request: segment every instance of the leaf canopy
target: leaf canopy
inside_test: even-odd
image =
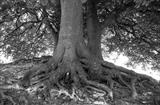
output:
[[[158,0],[108,0],[110,1],[104,0],[95,1],[96,3],[97,14],[99,22],[102,26],[103,34],[102,32],[103,39],[102,43],[104,44],[107,52],[114,52],[112,51],[122,52],[130,58],[131,63],[137,63],[142,62],[152,64],[155,68],[160,67],[160,22],[160,1]],[[7,54],[11,55],[14,59],[27,58],[31,58],[49,49],[53,51],[55,44],[55,36],[57,36],[60,28],[60,6],[58,0],[1,0],[0,3],[0,47],[1,51],[3,51]]]

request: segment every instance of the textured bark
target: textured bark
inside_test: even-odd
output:
[[[87,11],[88,9],[87,14],[87,27],[88,43],[88,47],[91,53],[100,59],[104,59],[102,58],[101,45],[101,28],[98,20],[97,13],[96,5],[95,1],[91,0],[88,0]]]
[[[82,7],[81,2],[80,0],[76,1],[69,0],[65,1],[66,0],[61,0],[61,22],[60,27],[59,38],[57,48],[55,53],[56,54],[54,55],[59,57],[59,54],[61,57],[61,53],[64,52],[63,59],[74,60],[76,59],[76,44],[80,42],[81,39],[82,41]],[[61,50],[65,50],[65,52],[63,51]]]
[[[41,87],[37,88],[42,90],[36,90],[36,94],[28,94],[27,90],[24,89],[18,86],[17,83],[19,72],[16,71],[26,72],[24,70],[30,71],[30,68],[35,67],[37,64],[37,67],[43,63],[44,59],[40,58],[41,59],[31,60],[22,60],[14,62],[10,64],[2,65],[0,69],[0,76],[1,78],[5,77],[4,78],[8,77],[8,79],[1,79],[0,82],[0,104],[5,105],[7,100],[8,105],[9,104],[18,105],[18,104],[23,105],[24,103],[27,105],[46,105],[46,101],[54,102],[55,105],[64,104],[59,101],[60,100],[65,100],[60,98],[55,97],[55,99],[51,98],[47,98],[50,97],[48,93],[48,90],[43,90],[42,88],[43,85],[39,84]],[[138,90],[138,93],[140,97],[140,100],[135,100],[129,97],[127,94],[127,87],[121,87],[111,88],[114,90],[115,104],[113,105],[124,105],[127,103],[131,105],[132,102],[135,105],[159,105],[160,100],[159,91],[159,90],[153,85],[157,83],[154,80],[151,85],[150,82],[150,78],[146,76],[134,73],[134,72],[127,71],[125,72],[124,68],[119,67],[112,64],[108,64],[108,66],[105,61],[103,65],[109,68],[109,67],[118,71],[122,71],[118,73],[121,75],[123,74],[122,79],[123,77],[124,79],[124,75],[129,76],[131,77],[135,75],[135,76],[138,80],[135,83],[136,90]],[[100,84],[96,78],[95,81],[93,81],[85,80],[87,81],[85,85],[83,83],[83,87],[79,88],[80,89],[84,88],[86,89],[88,88],[89,90],[94,89],[94,90],[103,89],[103,91],[106,87],[107,89],[106,84]],[[73,105],[94,105],[93,103],[87,104],[81,103],[83,104],[78,104],[74,103],[66,102],[66,104]],[[65,88],[68,89],[69,84],[66,84],[67,82],[72,83],[70,82],[69,82],[69,78],[65,78]],[[113,82],[114,84],[117,80],[115,79],[116,75],[110,78]],[[47,86],[51,85],[54,81],[52,80],[53,81],[49,81]],[[143,98],[140,96],[139,92],[141,92],[144,91],[142,94]],[[72,95],[67,94],[71,97],[75,97],[73,96],[77,94],[70,94]],[[128,97],[123,99],[122,96],[127,95]],[[147,94],[148,91],[150,93],[146,96],[143,96],[143,94]],[[136,86],[140,84],[143,86],[139,87]],[[125,83],[127,81],[129,80],[123,79]],[[92,80],[98,73],[95,73],[97,74],[92,77]],[[87,93],[87,90],[84,90],[85,94]],[[117,96],[122,98],[118,98],[118,100],[116,100]],[[141,78],[143,80],[142,83],[140,82]],[[77,81],[77,85],[81,82]],[[46,83],[43,81],[39,83]],[[37,75],[38,78],[41,75]],[[67,75],[63,75],[64,78]],[[108,78],[110,77],[108,76],[104,76]],[[101,77],[99,76],[102,80],[102,74]],[[121,80],[122,84],[124,83]],[[92,84],[93,85],[88,85],[88,84]],[[64,92],[59,91],[61,92],[59,94]],[[135,78],[134,80],[131,82],[134,82]],[[113,86],[117,86],[115,85],[113,84]],[[45,60],[45,61],[49,61],[47,60]],[[107,70],[106,67],[105,70]],[[111,71],[114,72],[114,71],[115,70]],[[28,80],[24,81],[27,82],[27,81]],[[119,82],[117,82],[117,83],[121,83]],[[91,69],[94,70],[96,69]],[[120,92],[119,94],[117,93]],[[154,96],[149,96],[152,95]]]
[[[61,20],[59,36],[58,44],[54,54],[52,58],[46,63],[41,64],[37,67],[33,67],[32,72],[27,72],[22,80],[29,80],[30,85],[35,84],[42,83],[46,83],[46,80],[49,88],[54,88],[55,84],[58,89],[68,90],[70,97],[80,97],[73,91],[77,88],[93,99],[95,98],[88,95],[88,90],[96,90],[103,92],[105,96],[108,96],[112,100],[117,100],[125,97],[126,98],[130,97],[135,100],[140,93],[136,90],[142,89],[142,86],[139,86],[139,84],[148,83],[150,82],[154,87],[156,83],[153,79],[143,75],[138,75],[137,73],[128,70],[122,67],[120,67],[108,62],[105,62],[102,58],[100,47],[100,34],[94,29],[98,29],[98,21],[95,15],[96,8],[95,7],[94,2],[89,2],[89,14],[87,26],[88,34],[88,43],[87,47],[84,43],[83,37],[82,22],[83,24],[82,15],[82,4],[80,0],[61,0]],[[153,89],[149,89],[149,91],[151,90]]]
[[[48,101],[53,100],[53,95],[56,95],[56,93],[52,93],[52,90],[56,90],[57,94],[56,100],[60,97],[63,99],[67,99],[68,97],[73,100],[74,99],[83,102],[89,103],[93,105],[96,100],[102,99],[113,104],[116,100],[125,100],[123,105],[127,102],[134,103],[138,103],[135,105],[143,105],[141,98],[144,98],[145,102],[155,96],[156,96],[156,99],[152,99],[154,103],[158,105],[160,99],[158,95],[154,95],[153,90],[160,90],[160,87],[157,86],[158,83],[153,79],[147,76],[139,74],[133,71],[120,67],[108,62],[106,62],[102,59],[100,47],[100,37],[98,25],[98,20],[96,14],[96,10],[94,2],[92,2],[96,0],[88,1],[89,9],[89,14],[87,22],[88,38],[88,43],[87,47],[84,43],[83,37],[82,22],[83,24],[82,15],[82,5],[81,0],[61,0],[61,20],[59,36],[58,44],[54,54],[52,58],[48,61],[42,62],[39,64],[30,66],[26,68],[20,67],[21,69],[30,71],[25,73],[23,78],[19,80],[19,78],[17,83],[12,84],[11,85],[11,81],[5,82],[5,86],[0,86],[0,99],[6,100],[16,105],[17,104],[16,100],[21,96],[18,90],[16,98],[14,94],[10,93],[9,89],[13,92],[13,86],[16,84],[17,88],[16,89],[27,91],[32,87],[37,87],[37,95],[40,89],[45,91],[41,91],[41,96],[37,96],[44,100],[40,102],[41,104],[34,104],[27,103],[31,100],[24,98],[26,105],[45,105]],[[11,70],[7,65],[0,73],[2,76],[2,72],[7,69],[11,72]],[[18,69],[19,67],[17,68],[12,66],[12,70]],[[1,102],[0,100],[0,104],[4,105],[5,101]],[[3,75],[0,80],[5,80]],[[59,102],[57,104],[65,104]],[[28,97],[29,93],[25,96]],[[139,104],[139,100],[142,104]],[[117,105],[121,105],[118,102]],[[143,94],[150,93],[147,95]],[[72,105],[68,103],[66,104]],[[12,73],[15,74],[15,72]]]

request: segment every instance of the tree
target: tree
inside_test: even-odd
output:
[[[148,9],[150,5],[155,6],[154,3],[158,1],[148,2],[144,0],[141,2],[133,1],[131,0],[127,1],[123,0],[113,1],[109,1],[99,0],[101,1],[91,0],[86,1],[80,0],[50,0],[42,1],[32,0],[21,1],[12,0],[13,4],[16,5],[15,7],[7,1],[3,1],[1,11],[6,12],[8,9],[8,13],[4,14],[3,19],[0,21],[8,28],[10,24],[4,20],[9,18],[8,22],[16,18],[15,22],[13,21],[14,26],[18,21],[22,22],[15,29],[9,28],[12,29],[11,34],[5,34],[2,37],[6,43],[2,43],[2,47],[6,46],[7,40],[12,38],[8,38],[9,36],[14,38],[15,40],[16,35],[19,43],[18,38],[22,39],[27,35],[30,35],[30,30],[34,29],[32,33],[36,31],[36,35],[42,38],[50,33],[55,43],[53,46],[55,48],[53,57],[47,62],[42,63],[37,66],[33,67],[29,72],[27,72],[19,83],[21,87],[25,88],[42,83],[46,84],[49,90],[56,87],[59,89],[64,89],[68,91],[70,97],[82,98],[79,94],[74,91],[79,90],[89,97],[89,101],[96,100],[96,98],[92,93],[91,97],[89,91],[95,91],[100,92],[107,96],[112,100],[116,101],[119,100],[123,100],[131,102],[135,102],[142,105],[145,100],[145,103],[152,104],[152,103],[147,102],[147,98],[149,95],[150,101],[155,94],[154,90],[159,90],[158,82],[148,76],[137,73],[115,65],[111,63],[104,61],[102,57],[101,48],[101,33],[105,27],[109,27],[110,31],[117,33],[109,39],[116,38],[112,42],[114,43],[118,42],[115,47],[121,49],[118,45],[120,43],[121,47],[129,41],[128,38],[121,45],[121,40],[124,39],[121,35],[125,35],[130,38],[130,36],[135,35],[142,35],[140,34],[134,34],[132,29],[135,24],[141,25],[140,22],[135,19],[136,18],[140,17],[140,15],[134,17],[133,15],[137,13],[137,11],[142,11],[140,7],[135,7],[139,5],[145,6],[142,8]],[[122,50],[126,51],[126,48],[131,48],[135,45],[133,39],[138,37],[131,38],[131,44]],[[17,12],[20,11],[19,16],[14,16],[12,12]],[[56,15],[61,17],[60,21],[53,19],[57,19]],[[138,96],[145,97],[143,102]],[[32,38],[28,39],[32,41],[35,36],[33,33]],[[159,98],[153,101],[158,103]],[[61,11],[54,9],[60,7]],[[56,22],[60,22],[60,26],[57,25]],[[129,13],[131,17],[125,16]],[[31,43],[27,44],[24,41],[24,45],[28,45]],[[4,17],[9,15],[9,17],[4,19]],[[21,20],[21,15],[25,17]],[[25,16],[21,14],[26,14],[30,14]],[[23,36],[20,37],[21,31]],[[27,5],[31,5],[30,9]],[[28,30],[25,34],[22,33]],[[110,44],[110,39],[107,43]],[[59,11],[54,13],[55,10]],[[120,41],[117,41],[118,37]],[[151,43],[148,41],[145,43]],[[158,41],[154,43],[158,44]],[[18,51],[17,49],[12,51]],[[153,94],[149,94],[150,91]],[[144,95],[145,92],[148,95]],[[148,16],[145,17],[150,19]],[[31,3],[36,3],[32,5]],[[125,17],[123,21],[123,16]],[[131,20],[127,18],[132,18]],[[31,26],[35,26],[36,30],[35,28]],[[42,31],[45,29],[44,33]],[[135,51],[140,51],[136,49]],[[158,40],[160,39],[154,38]],[[131,100],[128,98],[129,96]]]
[[[111,20],[108,22],[107,20],[107,24],[109,24],[109,29],[112,34],[111,36],[106,38],[105,42],[104,42],[108,48],[108,52],[114,51],[123,52],[129,57],[132,64],[141,62],[146,63],[152,64],[154,68],[159,68],[159,37],[159,33],[157,29],[159,26],[157,19],[159,15],[157,4],[159,4],[159,1],[142,1],[138,0],[133,1],[132,0],[122,3],[123,2],[117,3],[111,2],[107,5],[113,5],[113,9],[109,12],[109,7],[105,10],[108,12],[107,15],[111,15]],[[104,12],[105,16],[107,16],[106,15]]]

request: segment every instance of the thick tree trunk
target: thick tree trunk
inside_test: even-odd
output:
[[[87,15],[87,27],[88,43],[88,47],[90,51],[92,54],[100,59],[103,59],[101,49],[101,39],[100,26],[97,15],[97,13],[95,1],[91,0],[88,0],[88,4],[87,7],[88,5],[87,10],[88,8]]]
[[[55,62],[60,63],[61,63],[61,65],[58,70],[59,75],[58,79],[62,78],[63,74],[71,74],[73,80],[77,87],[82,80],[84,85],[85,84],[104,90],[108,95],[113,96],[111,89],[109,87],[97,82],[90,80],[87,79],[90,78],[95,74],[98,73],[93,79],[99,79],[98,75],[102,74],[100,70],[99,72],[100,66],[97,61],[98,58],[102,59],[101,53],[94,50],[102,51],[98,48],[100,48],[100,40],[99,36],[92,36],[91,34],[95,32],[93,28],[90,26],[90,31],[89,35],[90,42],[89,40],[89,45],[91,49],[88,50],[84,43],[83,36],[83,29],[82,25],[83,21],[82,14],[82,4],[80,0],[61,0],[61,21],[59,37],[58,45],[53,58],[54,59],[49,62],[52,64],[52,68],[55,68]],[[82,65],[86,65],[83,63],[87,63],[89,60],[89,64],[85,64],[91,69],[88,73],[86,72]],[[91,18],[91,23],[90,21],[88,25],[92,25],[93,20]],[[95,44],[97,46],[96,49],[91,48],[95,48]],[[89,74],[90,77],[86,76]],[[98,38],[93,38],[93,37],[97,37]]]
[[[136,99],[137,94],[136,82],[142,78],[147,78],[142,75],[136,76],[138,75],[134,72],[107,62],[103,61],[101,51],[100,44],[100,37],[99,30],[97,33],[98,25],[98,18],[97,20],[95,5],[89,2],[89,16],[87,25],[88,35],[88,44],[89,45],[85,46],[83,38],[83,30],[82,25],[83,21],[82,14],[82,5],[81,0],[61,0],[61,20],[59,36],[58,44],[52,59],[46,63],[34,68],[33,71],[29,72],[24,77],[22,80],[23,83],[27,80],[37,77],[41,83],[42,81],[47,80],[52,84],[56,84],[59,88],[71,90],[75,87],[87,93],[88,86],[92,90],[99,90],[104,92],[108,96],[112,99],[115,98],[119,99],[122,97],[127,97],[131,96]],[[29,81],[30,85],[32,82]],[[26,88],[29,85],[27,84]]]
[[[76,46],[82,39],[82,5],[80,0],[61,0],[61,22],[60,27],[59,38],[57,48],[55,54],[57,57],[61,56],[62,52],[64,53],[63,59],[67,59],[71,61],[75,60],[76,58]]]
[[[75,70],[76,70],[74,64],[79,61],[78,60],[76,52],[77,48],[82,41],[83,35],[82,25],[83,21],[82,14],[82,5],[81,0],[60,0],[61,4],[61,19],[60,30],[59,34],[58,43],[53,56],[47,63],[41,65],[37,68],[38,67],[34,67],[31,72],[26,73],[22,81],[24,83],[25,80],[29,80],[31,78],[37,77],[37,75],[44,75],[39,77],[42,77],[44,81],[44,79],[43,77],[47,78],[48,77],[52,77],[53,80],[56,80],[52,82],[58,83],[58,80],[64,76],[65,74],[70,73],[74,74]],[[28,85],[24,87],[28,87],[30,85],[26,84]],[[52,74],[49,72],[54,72],[53,74]],[[49,76],[48,73],[50,73]],[[31,84],[30,81],[29,83]],[[32,84],[34,84],[33,82]],[[53,71],[54,70],[56,71]]]

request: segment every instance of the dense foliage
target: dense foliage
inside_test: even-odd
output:
[[[101,13],[103,17],[101,18],[105,21],[104,16],[108,18],[109,16],[111,20],[106,20],[108,21],[104,24],[109,24],[108,30],[105,32],[107,33],[111,33],[105,37],[106,39],[104,43],[108,49],[109,52],[114,51],[122,52],[130,58],[132,64],[142,62],[148,63],[154,65],[154,67],[159,67],[159,63],[160,59],[159,60],[160,54],[160,30],[159,32],[160,26],[159,18],[160,16],[160,6],[159,8],[160,2],[158,1],[144,1],[144,3],[140,3],[139,5],[140,0],[135,2],[136,1],[128,0],[122,0],[114,2],[113,1],[106,3],[105,10]],[[113,7],[109,7],[110,4]],[[140,1],[143,2],[143,1],[144,0]]]
[[[102,29],[105,29],[102,33],[104,36],[103,44],[107,47],[107,52],[117,51],[115,52],[122,52],[130,58],[130,64],[138,63],[140,62],[152,64],[155,67],[159,67],[160,59],[160,47],[159,49],[160,41],[159,33],[160,25],[159,21],[160,13],[160,4],[159,0],[112,0],[108,1],[104,0],[98,0],[97,3],[97,13],[99,21],[102,25]],[[60,7],[59,3],[55,0],[45,0],[47,1],[39,0],[1,0],[0,5],[0,34],[1,39],[0,46],[1,50],[7,54],[12,55],[14,59],[26,58],[30,58],[44,52],[50,48],[51,53],[55,49],[51,46],[56,44],[58,36],[60,21]],[[86,13],[84,8],[84,14]]]
[[[46,5],[44,6],[39,2],[41,1],[33,0],[1,0],[0,3],[0,30],[0,34],[1,40],[0,45],[1,51],[3,51],[8,54],[9,54],[14,57],[13,58],[17,59],[24,58],[31,58],[41,52],[43,52],[48,49],[49,49],[53,52],[54,39],[54,35],[57,35],[59,28],[58,29],[59,21],[59,13],[58,15],[56,11],[60,11],[56,8],[54,8],[53,3],[47,3],[50,5]]]

